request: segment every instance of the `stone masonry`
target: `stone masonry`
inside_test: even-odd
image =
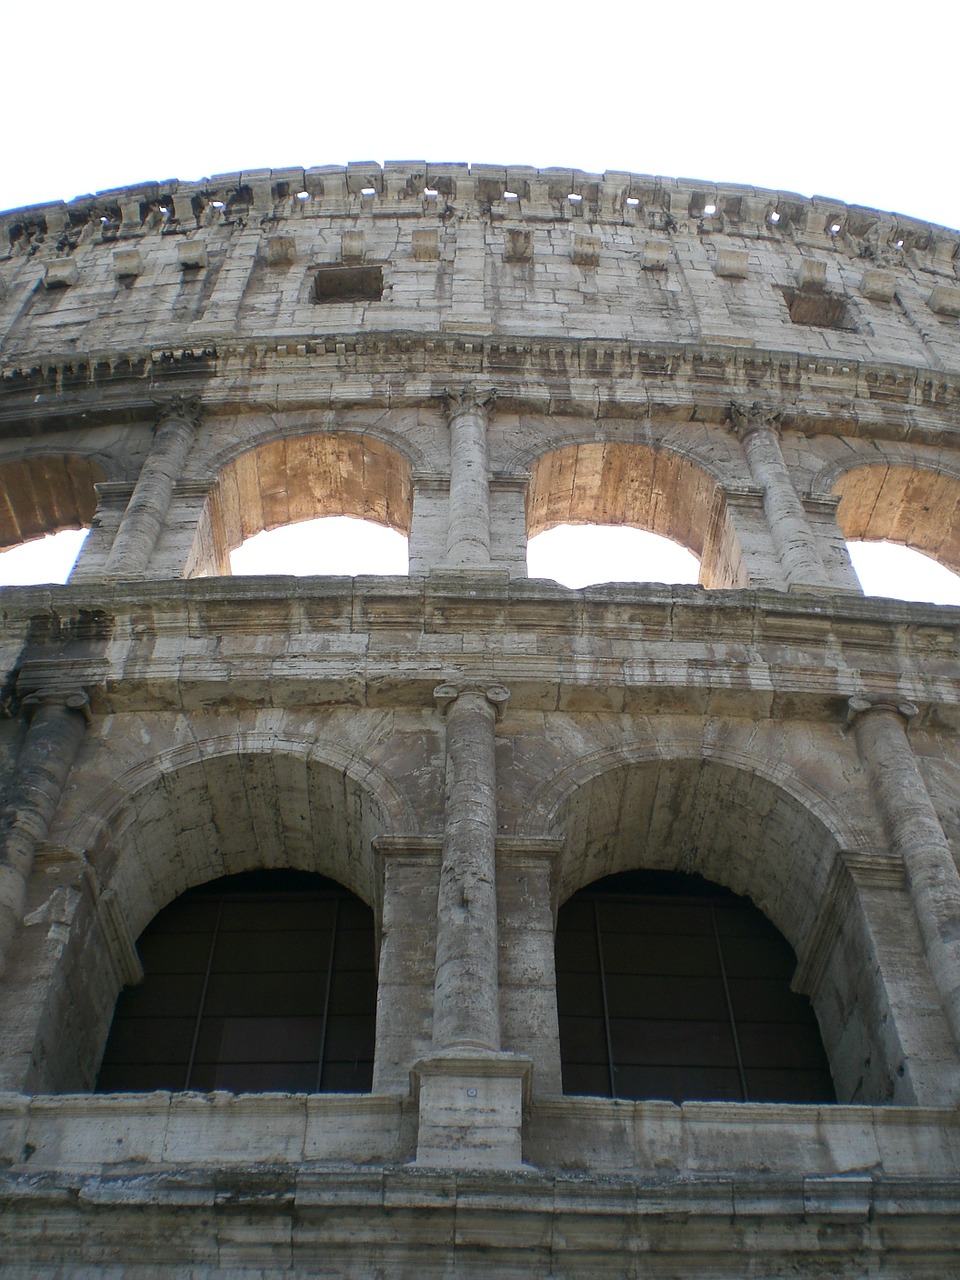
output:
[[[681,1280],[960,1276],[960,610],[864,598],[847,555],[847,538],[890,539],[960,568],[960,234],[898,216],[793,195],[616,173],[364,163],[147,185],[0,215],[0,547],[73,526],[91,529],[68,585],[2,589],[0,754],[0,1276],[3,1280],[537,1277]],[[811,998],[836,1090],[837,1104],[626,1101],[563,1095],[553,936],[558,906],[599,877],[638,867],[698,873],[752,900],[797,953],[793,988]],[[118,992],[142,980],[138,936],[177,895],[220,876],[266,866],[321,872],[373,907],[380,959],[373,1092],[364,1093],[93,1092]],[[526,576],[526,539],[561,522],[631,524],[675,539],[700,557],[700,586],[616,585],[573,591]],[[229,552],[258,531],[332,513],[372,519],[409,537],[409,577],[230,577]]]

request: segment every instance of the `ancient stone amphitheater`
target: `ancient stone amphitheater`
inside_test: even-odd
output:
[[[846,550],[850,538],[902,542],[960,569],[960,237],[953,231],[829,200],[628,175],[454,165],[362,164],[147,185],[0,215],[0,546],[83,525],[91,529],[68,585],[3,589],[0,908],[0,1270],[3,1280],[537,1278],[960,1277],[960,611],[863,597]],[[526,575],[527,538],[555,524],[635,525],[683,543],[701,560],[700,586],[609,585],[574,591]],[[410,576],[230,577],[230,552],[257,531],[332,513],[364,517],[408,536]]]

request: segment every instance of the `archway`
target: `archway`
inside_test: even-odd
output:
[[[588,885],[603,878],[637,870],[695,874],[750,901],[803,959],[817,924],[840,845],[821,813],[780,783],[756,771],[710,759],[655,759],[610,767],[603,759],[571,772],[565,794],[554,810],[552,829],[564,840],[558,867],[558,899],[561,904]],[[845,932],[830,941],[838,958],[831,972],[831,986],[805,992],[813,1001],[838,1097],[886,1099],[895,1065],[882,1062],[882,1027],[876,1023],[879,1000],[873,973],[841,963],[840,957],[869,952],[869,939]],[[844,930],[860,930],[860,921],[850,919]]]
[[[343,432],[332,432],[288,437],[268,442],[232,458],[219,473],[211,511],[211,532],[219,573],[229,573],[229,554],[247,540],[263,532],[328,517],[350,517],[380,525],[408,538],[412,517],[411,471],[409,461],[391,446],[373,436]],[[284,572],[281,560],[275,572]],[[323,572],[322,562],[314,571]]]
[[[532,466],[527,501],[527,533],[529,538],[560,525],[631,526],[665,538],[684,547],[701,561],[700,582],[706,586],[730,586],[719,547],[730,536],[717,479],[691,460],[667,448],[655,448],[646,445],[591,441],[559,448],[540,456]],[[641,569],[637,580],[646,580]]]
[[[96,484],[105,478],[104,470],[87,456],[41,454],[0,463],[0,558],[0,583],[20,584],[64,581],[79,553],[83,538],[81,531],[89,528],[97,506]]]
[[[210,881],[181,895],[153,920],[137,942],[146,977],[119,996],[96,1086],[99,1092],[226,1089],[236,1092],[368,1092],[372,1082],[376,1003],[376,963],[372,910],[337,883],[319,875],[286,871],[254,871]]]
[[[835,1094],[817,1023],[807,998],[789,989],[797,956],[752,902],[694,874],[640,871],[606,877],[579,891],[560,908],[556,936],[557,995],[564,1093],[638,1099],[810,1102],[833,1101]]]
[[[927,555],[954,572],[960,572],[960,477],[931,468],[899,464],[874,463],[850,468],[840,475],[832,487],[841,499],[837,512],[837,522],[847,541],[885,541],[900,544]]]
[[[69,955],[51,992],[57,1029],[33,1087],[44,1091],[72,1091],[92,1088],[121,985],[133,981],[138,963],[132,945],[166,906],[198,886],[241,873],[282,870],[310,873],[336,882],[373,910],[379,901],[373,838],[390,830],[395,800],[377,789],[379,774],[365,760],[343,753],[322,759],[315,743],[264,742],[261,750],[235,737],[184,748],[166,760],[151,762],[118,781],[102,799],[118,798],[111,809],[86,815],[75,837],[88,849],[102,892],[75,920]]]

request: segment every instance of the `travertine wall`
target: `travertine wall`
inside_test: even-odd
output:
[[[361,165],[141,188],[0,216],[0,541],[93,523],[69,585],[2,590],[0,772],[5,797],[0,868],[0,1275],[5,1276],[541,1276],[949,1276],[957,1273],[960,1067],[960,611],[862,598],[844,538],[891,538],[960,566],[960,287],[957,233],[833,202],[617,174]],[[795,987],[811,996],[838,1093],[836,1107],[603,1101],[562,1096],[553,952],[556,907],[596,877],[637,866],[695,870],[752,898],[797,951]],[[118,990],[140,978],[137,935],[181,891],[223,874],[268,865],[330,874],[374,907],[381,953],[376,1058],[371,1096],[91,1094]],[[575,592],[526,577],[526,538],[561,521],[637,524],[683,542],[702,560],[701,587],[620,585]],[[229,551],[261,528],[341,512],[375,520],[409,534],[409,578],[229,578]]]

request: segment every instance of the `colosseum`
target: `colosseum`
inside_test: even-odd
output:
[[[960,232],[819,198],[610,172],[365,163],[138,186],[0,216],[0,547],[70,528],[90,530],[67,584],[2,589],[0,968],[0,1275],[5,1280],[471,1280],[756,1280],[960,1277],[960,610],[864,596],[847,552],[853,540],[900,542],[960,571]],[[699,586],[630,582],[573,590],[527,575],[527,539],[561,524],[628,525],[668,537],[700,560]],[[333,514],[373,521],[407,538],[407,575],[231,576],[230,554],[257,532]]]

